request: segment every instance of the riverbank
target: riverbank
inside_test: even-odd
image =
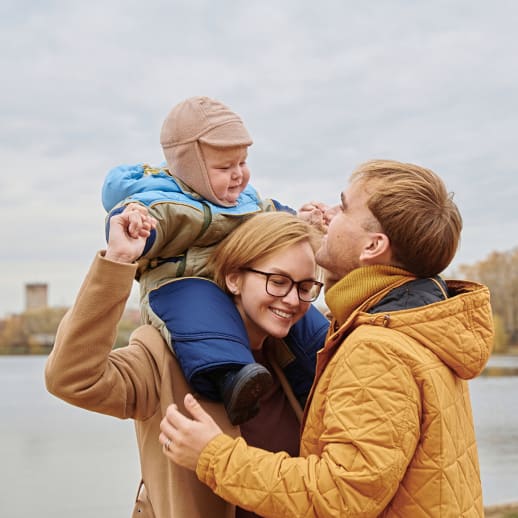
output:
[[[503,504],[499,505],[489,506],[485,508],[485,518],[518,518],[518,501],[513,503]]]

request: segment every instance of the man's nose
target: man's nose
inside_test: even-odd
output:
[[[329,224],[334,217],[339,211],[339,207],[340,206],[336,205],[334,206],[329,208],[325,211],[324,215],[324,219],[327,224]]]

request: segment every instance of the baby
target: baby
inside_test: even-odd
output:
[[[176,105],[163,122],[160,139],[168,167],[154,168],[144,164],[116,167],[109,172],[103,187],[103,204],[110,216],[120,212],[130,203],[143,204],[157,223],[149,238],[139,263],[137,278],[140,284],[141,308],[144,322],[157,327],[176,356],[190,385],[205,397],[223,401],[232,424],[241,424],[258,413],[260,399],[272,384],[272,378],[268,369],[256,362],[250,350],[241,318],[228,296],[215,287],[207,286],[211,274],[208,262],[214,247],[247,218],[263,211],[295,211],[273,199],[262,199],[249,183],[250,173],[247,163],[248,150],[252,140],[240,117],[219,101],[206,97],[192,97]],[[297,353],[286,374],[298,399],[303,401],[309,392],[308,357],[314,359],[317,350],[322,346],[329,322],[312,306],[306,316],[293,327],[286,340]],[[322,204],[312,203],[302,207],[300,215],[314,223],[323,224],[325,208]]]

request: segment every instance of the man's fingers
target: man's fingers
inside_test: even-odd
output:
[[[177,425],[182,419],[186,419],[178,410],[176,404],[172,404],[167,407],[165,416],[163,418],[160,425],[161,430],[167,433],[168,427],[172,427]]]
[[[193,418],[190,418],[181,413],[175,404],[169,405],[166,411],[166,414],[161,424],[161,429],[167,433],[166,425],[178,429],[188,429],[193,422],[212,423],[214,422],[212,418],[202,407],[192,394],[188,393],[184,399],[185,408]]]
[[[184,398],[184,404],[186,409],[192,416],[194,420],[204,423],[210,422],[214,422],[211,416],[208,414],[194,397],[192,394],[188,393]]]
[[[165,445],[168,440],[170,440],[168,436],[162,432],[161,432],[159,436],[159,442],[163,445]]]

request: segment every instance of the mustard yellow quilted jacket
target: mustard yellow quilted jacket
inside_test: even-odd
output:
[[[268,517],[480,517],[484,516],[477,450],[467,380],[477,376],[486,364],[492,347],[493,329],[488,288],[474,283],[458,281],[447,282],[450,298],[417,308],[372,314],[366,311],[392,290],[412,279],[400,269],[383,267],[368,267],[346,277],[327,293],[326,301],[335,317],[325,347],[319,354],[316,378],[306,410],[299,458],[291,458],[285,453],[274,454],[247,446],[243,439],[220,435],[205,447],[197,467],[197,476],[226,500]]]

